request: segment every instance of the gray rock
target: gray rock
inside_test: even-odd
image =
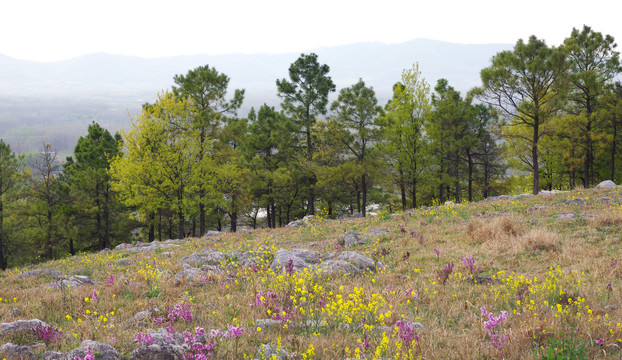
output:
[[[43,359],[46,360],[62,360],[63,358],[63,354],[60,352],[55,351],[51,351],[47,350],[43,355]]]
[[[295,227],[308,226],[311,222],[312,220],[316,219],[316,216],[312,215],[308,215],[300,219],[296,220],[291,222],[286,225],[288,227]]]
[[[452,201],[447,201],[443,204],[446,206],[455,206],[456,204]]]
[[[576,215],[572,213],[567,213],[563,214],[558,214],[556,217],[557,220],[569,220],[576,219]]]
[[[184,263],[195,266],[200,265],[211,265],[220,266],[224,263],[226,259],[225,255],[221,252],[208,248],[200,252],[194,253],[190,255],[184,257],[177,262],[180,263]]]
[[[206,232],[206,234],[202,237],[205,239],[210,237],[217,236],[222,234],[222,232],[213,230],[210,230]]]
[[[74,275],[70,276],[67,276],[54,282],[50,284],[49,288],[67,288],[67,287],[71,289],[79,287],[85,285],[94,285],[93,281],[90,277],[81,275]]]
[[[613,311],[619,308],[617,307],[619,306],[612,304],[608,305],[607,304],[604,308],[605,311]]]
[[[11,315],[13,316],[17,316],[21,315],[21,310],[18,308],[13,308],[11,311]]]
[[[330,259],[319,264],[319,268],[322,272],[332,274],[336,274],[340,273],[345,274],[355,274],[360,272],[358,268],[351,264],[346,261],[337,259]]]
[[[0,324],[0,336],[10,335],[23,333],[32,331],[36,326],[42,327],[46,327],[50,326],[50,325],[38,319],[34,319],[30,320],[18,320],[13,322]]]
[[[598,217],[598,215],[589,213],[583,213],[579,216],[583,219],[593,219]]]
[[[600,202],[610,202],[614,200],[611,198],[606,197],[603,197],[598,199]]]
[[[566,205],[585,205],[586,203],[586,201],[580,198],[577,198],[573,199],[567,199],[565,202]]]
[[[161,346],[174,345],[184,345],[184,338],[182,333],[178,333],[170,334],[166,329],[160,328],[156,330],[151,329],[147,330],[147,334],[151,335],[152,339],[153,339],[153,343]]]
[[[276,271],[285,267],[291,258],[294,267],[294,271],[299,271],[305,268],[311,267],[311,265],[319,263],[320,257],[320,253],[314,250],[300,249],[294,249],[290,250],[280,249],[276,251],[270,267]]]
[[[185,351],[186,351],[184,347],[179,345],[174,345],[170,344],[166,345],[151,344],[142,346],[134,350],[129,356],[129,360],[183,360]]]
[[[186,263],[184,263],[181,271],[175,275],[175,283],[178,283],[184,280],[187,281],[200,281],[208,275],[222,272],[221,268],[213,265],[204,265],[199,268],[193,267]]]
[[[359,245],[361,245],[365,243],[365,239],[358,236],[360,235],[353,231],[349,231],[342,235],[341,242],[341,244],[347,247]]]
[[[549,191],[547,190],[543,190],[539,192],[539,195],[551,195],[559,193],[563,192],[562,191],[558,190],[553,190]]]
[[[256,320],[255,321],[255,327],[258,327],[262,329],[260,330],[266,330],[270,328],[277,328],[281,326],[281,324],[279,320],[271,319],[258,319]]]
[[[93,349],[97,354],[96,358],[99,360],[118,360],[122,358],[119,353],[115,348],[110,345],[101,343],[96,341],[86,340],[81,343],[79,347],[68,352],[63,356],[63,359],[68,360],[73,360],[77,356],[81,358],[84,358],[87,348]]]
[[[62,275],[58,270],[52,269],[38,269],[36,270],[32,270],[24,272],[20,274],[18,274],[18,278],[24,278],[34,276],[40,276],[45,275],[55,277],[61,277]]]
[[[254,358],[260,360],[269,359],[288,360],[291,354],[290,352],[282,348],[269,344],[263,344],[258,350]]]
[[[389,235],[390,232],[389,229],[385,228],[381,227],[383,228],[377,228],[373,229],[367,233],[368,236],[375,237],[381,237],[387,235]]]
[[[34,359],[34,355],[32,351],[26,346],[20,346],[9,342],[5,344],[0,347],[0,353],[2,357],[8,360],[21,360]]]
[[[119,258],[115,263],[122,266],[126,266],[133,265],[134,263],[134,261],[132,259],[128,258]]]
[[[608,189],[615,188],[616,186],[616,184],[611,180],[606,180],[596,185],[596,188],[603,188]]]

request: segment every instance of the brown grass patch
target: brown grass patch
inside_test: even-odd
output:
[[[533,229],[528,232],[519,238],[519,242],[523,249],[529,249],[539,251],[559,251],[561,243],[561,236],[558,234],[545,229]]]
[[[622,225],[622,214],[620,213],[616,213],[611,212],[607,213],[603,213],[593,220],[594,225],[599,226],[618,226]]]
[[[481,220],[472,220],[467,226],[467,232],[469,235],[471,243],[479,244],[495,242],[496,243],[503,243],[523,233],[522,224],[514,218],[506,216],[502,216]]]

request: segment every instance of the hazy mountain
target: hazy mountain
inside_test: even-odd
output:
[[[174,75],[186,73],[190,69],[207,64],[230,77],[230,88],[246,88],[246,99],[240,115],[245,115],[251,107],[258,107],[265,102],[278,107],[279,101],[276,92],[275,79],[287,77],[288,67],[298,57],[298,53],[270,54],[195,55],[152,59],[97,53],[65,61],[42,63],[18,60],[0,54],[0,137],[9,142],[16,151],[22,152],[38,148],[40,141],[47,141],[58,147],[60,152],[70,153],[78,137],[86,132],[87,124],[94,120],[115,131],[130,124],[130,114],[135,114],[143,103],[153,100],[158,92],[171,87]],[[349,86],[361,78],[375,89],[381,103],[385,104],[391,94],[392,85],[399,80],[402,70],[418,62],[424,76],[433,87],[439,78],[446,78],[453,87],[464,92],[480,83],[479,72],[497,52],[512,48],[507,44],[468,45],[419,39],[399,44],[363,43],[309,50],[318,54],[320,62],[330,65],[330,73],[338,88]]]

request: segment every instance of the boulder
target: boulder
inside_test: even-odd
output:
[[[184,257],[177,262],[184,265],[184,263],[195,266],[200,265],[209,265],[220,266],[224,263],[226,259],[225,255],[221,252],[208,248],[200,252],[194,253]]]
[[[60,352],[48,350],[43,355],[43,359],[46,360],[62,360],[63,358],[63,354]]]
[[[110,345],[101,343],[96,341],[86,340],[81,343],[79,347],[68,352],[63,356],[63,360],[72,360],[76,357],[84,358],[87,348],[93,349],[97,354],[96,358],[99,360],[119,360],[122,358],[119,353],[115,348]]]
[[[586,203],[586,201],[580,198],[576,198],[572,199],[567,199],[565,202],[566,205],[585,205]]]
[[[85,285],[94,285],[93,281],[90,277],[82,275],[73,275],[71,276],[66,276],[56,281],[51,283],[49,287],[52,288],[69,288],[73,289]]]
[[[368,234],[366,235],[377,238],[387,235],[389,235],[390,232],[389,229],[382,227],[380,228],[375,228],[366,233]]]
[[[121,258],[114,262],[118,265],[125,266],[133,265],[134,263],[134,261],[132,259],[128,258]]]
[[[611,180],[606,180],[596,185],[596,188],[601,188],[608,189],[615,188],[616,186],[616,184]]]
[[[0,347],[0,357],[7,360],[27,360],[34,359],[34,355],[32,351],[26,346],[20,346],[9,342],[5,344]]]
[[[38,269],[36,270],[31,270],[18,274],[18,278],[23,278],[35,276],[40,276],[45,275],[55,277],[61,277],[62,275],[58,270],[52,269]]]
[[[557,220],[569,220],[576,219],[576,215],[573,213],[567,213],[563,214],[558,214],[556,217]]]
[[[270,266],[271,269],[275,271],[284,270],[291,258],[294,271],[299,271],[319,262],[320,255],[317,251],[300,249],[287,250],[283,249],[276,250],[276,252],[273,260]]]
[[[329,260],[324,261],[319,264],[319,268],[324,272],[332,273],[357,274],[367,270],[374,271],[378,268],[384,268],[383,264],[374,262],[374,260],[360,253],[353,251],[345,251],[340,253],[334,253],[328,254]]]
[[[266,330],[270,328],[278,328],[281,326],[281,322],[279,320],[271,319],[259,319],[255,320],[255,327],[261,328],[261,330]]]
[[[152,344],[148,344],[140,347],[134,350],[129,356],[129,360],[184,360],[184,354],[186,350],[184,346],[171,344],[164,345]]]
[[[290,359],[291,353],[284,349],[279,346],[275,346],[270,344],[263,344],[258,350],[255,356],[255,359],[261,360],[265,359],[286,360]]]
[[[18,320],[13,322],[0,324],[0,336],[19,334],[32,331],[36,326],[43,327],[49,327],[50,325],[38,319],[34,319],[30,320]]]
[[[308,226],[311,222],[312,220],[316,219],[316,216],[312,215],[308,215],[300,219],[296,220],[291,222],[286,225],[288,227],[295,227]]]
[[[214,274],[222,272],[221,268],[214,265],[203,265],[199,268],[193,267],[186,263],[184,263],[181,271],[175,275],[175,283],[179,283],[183,280],[188,281],[201,281],[209,274]]]
[[[361,245],[365,243],[365,239],[360,237],[359,238],[359,234],[353,231],[349,231],[342,235],[342,237],[340,243],[341,244],[347,247]]]

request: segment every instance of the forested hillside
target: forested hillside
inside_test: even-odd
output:
[[[446,78],[428,84],[417,61],[394,79],[387,101],[378,101],[378,89],[353,76],[350,84],[337,84],[332,77],[332,67],[316,53],[302,54],[274,80],[279,105],[259,105],[243,115],[246,90],[232,86],[233,80],[213,66],[202,65],[170,79],[171,90],[154,94],[155,101],[146,102],[127,130],[114,135],[94,121],[66,160],[59,157],[53,143],[44,143],[37,155],[27,158],[15,154],[7,143],[0,141],[0,264],[3,268],[41,259],[55,259],[89,250],[97,250],[140,239],[146,241],[201,236],[211,229],[237,231],[239,226],[277,228],[310,214],[328,217],[368,215],[368,205],[375,204],[389,212],[453,202],[475,201],[499,194],[592,186],[606,179],[620,182],[620,123],[622,116],[622,83],[618,80],[621,69],[614,39],[588,28],[574,29],[563,44],[555,48],[534,36],[517,42],[512,49],[498,52],[481,71],[482,85],[462,93]]]

